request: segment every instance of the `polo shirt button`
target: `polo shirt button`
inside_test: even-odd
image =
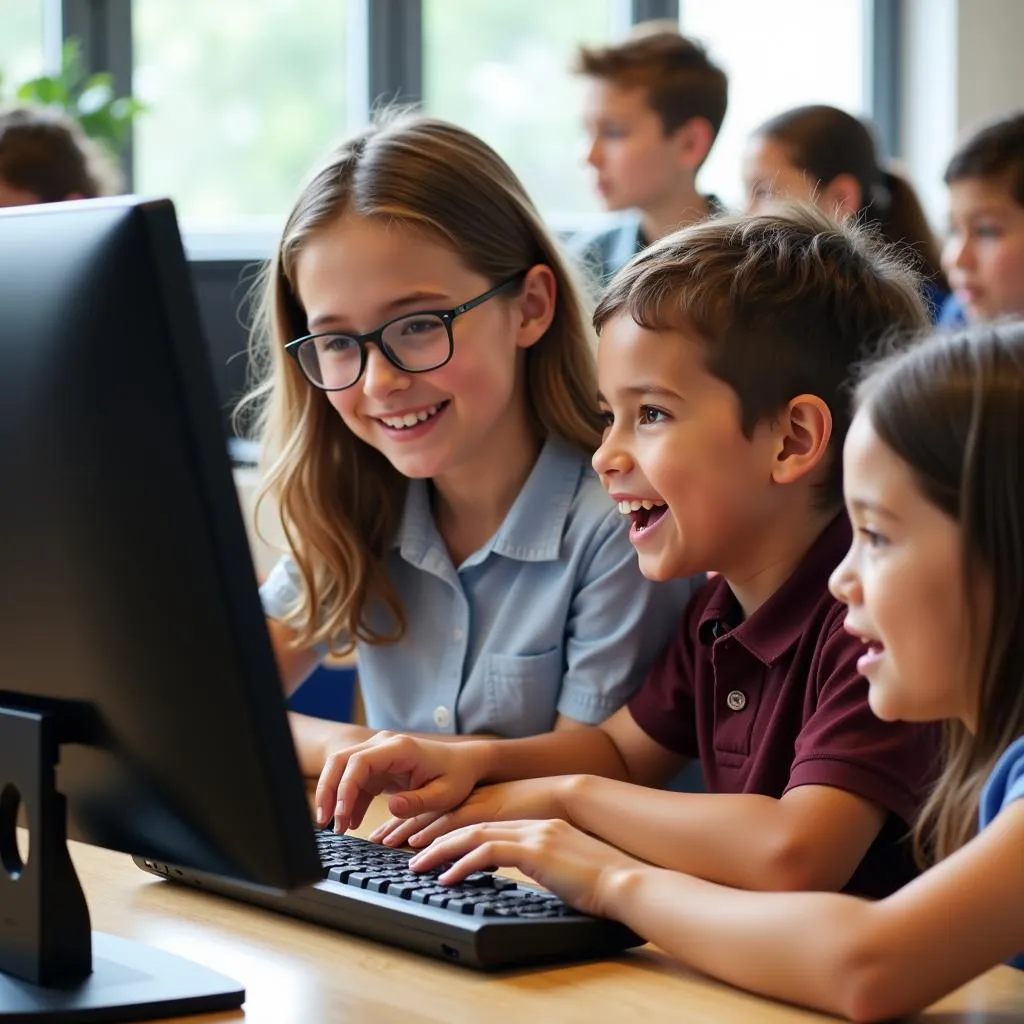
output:
[[[455,642],[458,642],[462,640],[464,636],[464,631],[460,628],[455,628],[452,635]]]
[[[746,695],[742,691],[734,690],[728,693],[726,700],[727,706],[734,711],[740,711],[745,708],[747,701]]]
[[[451,715],[448,709],[443,706],[438,706],[433,713],[433,722],[440,728],[445,728],[450,725],[451,719]]]

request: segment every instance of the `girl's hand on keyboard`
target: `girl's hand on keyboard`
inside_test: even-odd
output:
[[[486,786],[475,789],[456,809],[445,812],[430,812],[406,819],[393,817],[377,828],[368,838],[390,846],[400,846],[408,843],[414,847],[424,847],[441,836],[465,825],[490,821],[565,817],[563,792],[573,776],[525,780]]]
[[[428,871],[450,861],[455,863],[438,878],[442,884],[456,884],[474,872],[499,867],[515,868],[554,893],[579,911],[605,917],[605,895],[614,885],[615,878],[627,872],[644,867],[642,862],[560,820],[518,821],[478,824],[459,829],[436,841],[412,858],[409,865],[412,870]]]
[[[380,793],[392,793],[388,807],[393,815],[405,818],[429,811],[442,812],[459,805],[473,789],[481,773],[468,744],[455,744],[381,731],[364,742],[328,756],[318,782],[315,799],[317,822],[325,825],[333,816],[336,831],[341,832],[360,824],[372,799]]]

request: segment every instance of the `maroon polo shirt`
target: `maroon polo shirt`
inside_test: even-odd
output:
[[[842,513],[824,529],[785,583],[747,619],[724,578],[714,576],[691,599],[678,632],[627,706],[636,722],[652,739],[673,752],[700,760],[709,793],[755,793],[777,798],[798,785],[835,786],[877,803],[889,812],[885,825],[847,885],[846,891],[880,898],[903,885],[915,874],[908,835],[932,780],[940,742],[937,726],[882,722],[869,708],[867,682],[855,669],[865,646],[842,628],[846,608],[828,593],[828,577],[845,555],[851,540],[849,520]]]

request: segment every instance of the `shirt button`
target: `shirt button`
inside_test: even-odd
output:
[[[745,708],[747,701],[746,695],[742,691],[734,690],[728,693],[726,700],[727,706],[734,711],[740,711]]]
[[[449,726],[451,721],[451,715],[448,709],[443,706],[438,706],[433,713],[433,722],[440,728],[445,728]]]
[[[455,628],[452,635],[455,642],[459,642],[463,639],[464,635],[464,631],[460,628]]]

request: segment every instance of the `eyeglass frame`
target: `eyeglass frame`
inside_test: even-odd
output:
[[[351,334],[341,331],[325,331],[306,335],[286,343],[284,349],[295,361],[305,379],[319,390],[332,393],[346,390],[356,385],[364,374],[368,359],[368,345],[371,341],[388,362],[403,373],[419,373],[430,372],[446,365],[452,359],[454,352],[453,322],[457,317],[476,308],[524,278],[529,270],[521,270],[473,299],[447,310],[420,310],[404,313],[389,320],[372,331],[361,334]],[[418,369],[411,369],[401,364],[383,339],[383,332],[394,323],[409,318],[418,316],[436,316],[445,326],[449,342],[449,351],[445,359],[431,366]],[[360,354],[359,370],[352,382],[342,387],[324,387],[310,377],[299,358],[299,349],[304,343],[323,337],[340,337],[349,339],[356,343]]]

